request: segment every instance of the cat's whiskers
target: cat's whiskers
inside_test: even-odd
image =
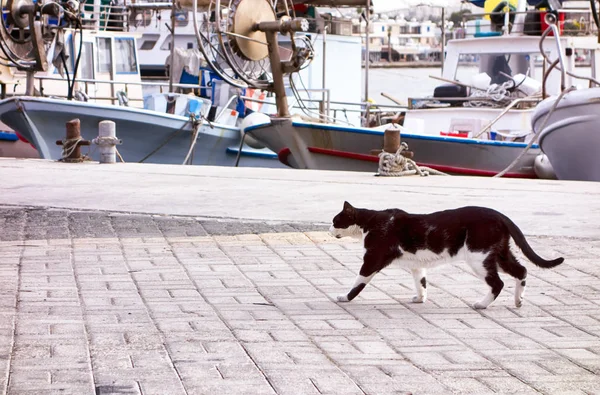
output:
[[[363,232],[361,228],[357,225],[352,225],[347,228],[335,228],[332,224],[329,229],[330,234],[337,238],[348,237],[352,237],[359,240],[364,240]]]

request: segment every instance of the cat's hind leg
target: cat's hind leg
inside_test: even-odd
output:
[[[517,259],[510,250],[509,250],[505,256],[505,258],[499,260],[499,265],[502,270],[516,279],[515,287],[515,291],[514,298],[516,307],[521,307],[526,284],[527,270],[524,266],[521,265]]]
[[[426,273],[426,269],[422,268],[420,269],[411,269],[414,280],[416,291],[416,296],[413,297],[412,302],[415,303],[424,303],[427,298],[427,290]]]
[[[474,304],[474,309],[485,309],[497,298],[504,286],[503,282],[500,278],[498,273],[497,258],[494,254],[489,254],[483,261],[483,268],[485,272],[485,280],[490,289],[487,295],[480,301]]]

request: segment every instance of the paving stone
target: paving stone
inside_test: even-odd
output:
[[[545,255],[559,252],[576,256],[555,271],[532,268],[524,306],[517,310],[512,304],[512,282],[494,305],[484,311],[474,311],[470,305],[486,291],[461,264],[439,268],[431,275],[431,300],[422,305],[411,304],[412,279],[407,271],[392,267],[380,274],[351,304],[337,304],[331,296],[347,290],[360,266],[361,249],[357,242],[330,238],[321,225],[231,221],[108,213],[0,207],[0,373],[0,386],[9,394],[46,393],[146,394],[223,393],[273,394],[318,393],[378,394],[515,393],[580,394],[598,392],[600,364],[600,273],[587,241],[571,238],[560,241],[560,248],[547,245],[548,239],[531,237],[533,246]]]

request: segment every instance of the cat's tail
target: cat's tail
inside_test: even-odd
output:
[[[552,260],[545,260],[536,253],[533,250],[526,240],[526,239],[522,232],[514,222],[503,214],[500,215],[504,223],[507,227],[511,236],[517,245],[528,259],[537,266],[543,268],[551,268],[559,265],[564,262],[564,258],[560,257]]]

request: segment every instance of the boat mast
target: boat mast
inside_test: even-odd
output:
[[[101,0],[94,0],[93,3],[92,18],[94,21],[94,25],[97,31],[98,29],[99,31],[100,23],[100,16],[101,4]]]
[[[445,57],[445,43],[446,39],[445,20],[445,6],[442,6],[441,13],[441,51],[440,55],[441,67],[441,75],[443,76],[444,63]]]
[[[171,14],[170,21],[171,19],[170,34],[171,32],[170,55],[169,78],[169,93],[173,93],[174,73],[174,58],[175,36],[175,18],[176,4],[176,0],[172,0]]]
[[[370,27],[370,0],[366,0],[366,41],[365,53],[366,51],[365,60],[365,98],[364,100],[367,104],[369,97],[369,47],[370,35],[369,31]]]
[[[328,96],[327,100],[330,101],[329,93],[326,93],[326,53],[327,48],[326,47],[327,31],[330,25],[331,27],[331,21],[330,24],[325,23],[324,26],[322,36],[323,41],[322,48],[322,54],[323,58],[322,67],[322,90],[323,88],[322,96],[322,100],[320,104],[321,106],[320,112],[323,114],[327,111],[327,117],[329,114],[329,109],[328,105],[326,110],[325,107],[325,95],[327,94]],[[323,115],[321,118],[326,119]]]

